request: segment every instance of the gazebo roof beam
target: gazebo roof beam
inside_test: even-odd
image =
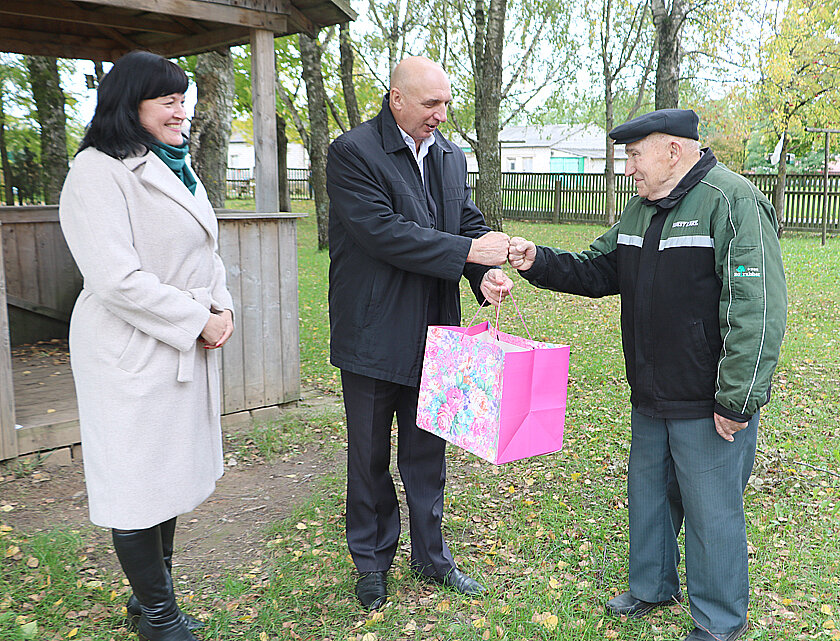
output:
[[[223,29],[187,37],[177,40],[143,45],[146,47],[165,57],[179,57],[207,51],[209,46],[215,49],[228,45],[241,44],[247,37],[247,32],[238,27],[229,27]]]
[[[185,35],[192,32],[172,20],[158,18],[147,15],[123,15],[78,8],[69,4],[65,7],[56,7],[54,13],[47,16],[41,15],[39,7],[25,0],[4,0],[0,5],[0,14],[15,15],[53,21],[70,22],[138,31],[154,32],[169,35]]]
[[[33,39],[33,32],[22,32],[12,29],[0,28],[0,38],[3,42],[5,51],[27,55],[42,55],[64,58],[77,58],[93,60],[115,60],[127,50],[114,47],[113,41],[103,38],[92,38],[88,36],[78,36],[63,34],[45,33],[43,40]]]
[[[275,14],[213,2],[184,2],[180,0],[133,0],[132,8],[136,10],[200,20],[215,22],[252,28],[270,30],[276,33],[285,33],[287,23],[285,15]],[[94,4],[125,8],[125,0],[90,0]],[[89,0],[79,0],[87,3]]]

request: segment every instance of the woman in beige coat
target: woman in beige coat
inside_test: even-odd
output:
[[[112,530],[115,550],[134,593],[128,605],[130,621],[148,641],[195,641],[191,631],[202,624],[177,609],[171,579],[171,558],[176,517],[195,508],[212,493],[223,468],[220,417],[218,351],[233,331],[231,298],[225,286],[225,270],[217,252],[217,221],[204,189],[185,161],[188,146],[181,133],[187,77],[176,64],[148,52],[133,52],[119,59],[99,84],[97,108],[65,182],[60,201],[60,220],[68,245],[84,277],[84,286],[73,311],[70,330],[71,363],[77,392],[91,521]]]

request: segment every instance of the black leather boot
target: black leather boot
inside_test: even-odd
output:
[[[141,614],[137,622],[137,628],[142,641],[198,641],[186,627],[176,604],[170,575],[163,560],[163,551],[160,525],[151,528],[139,530],[111,530],[116,553],[125,574],[141,607]]]
[[[173,518],[159,525],[161,536],[164,563],[170,575],[172,571],[172,558],[174,547],[174,536],[177,517]],[[142,612],[140,603],[133,593],[126,604],[127,613],[126,622],[131,629],[136,630],[138,622]],[[193,631],[205,626],[203,622],[181,611],[181,616],[187,629]]]

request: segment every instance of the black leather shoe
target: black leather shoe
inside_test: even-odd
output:
[[[363,573],[357,582],[355,590],[357,596],[362,605],[369,610],[376,610],[383,606],[387,600],[387,594],[386,571],[377,572]]]
[[[456,568],[454,568],[444,576],[419,574],[420,578],[429,581],[445,586],[465,595],[477,595],[486,591],[485,587]]]
[[[748,629],[748,622],[746,622],[736,630],[726,633],[711,633],[696,627],[685,637],[684,641],[734,641],[740,638]]]
[[[656,607],[667,605],[682,601],[682,594],[680,590],[670,599],[658,602],[647,602],[636,598],[628,591],[613,598],[606,603],[606,607],[609,612],[617,616],[625,616],[629,619],[641,618]]]

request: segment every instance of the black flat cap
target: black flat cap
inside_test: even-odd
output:
[[[608,135],[618,144],[628,144],[642,139],[652,133],[657,132],[690,139],[699,140],[698,126],[700,117],[692,110],[670,109],[661,109],[637,117],[612,129]]]

